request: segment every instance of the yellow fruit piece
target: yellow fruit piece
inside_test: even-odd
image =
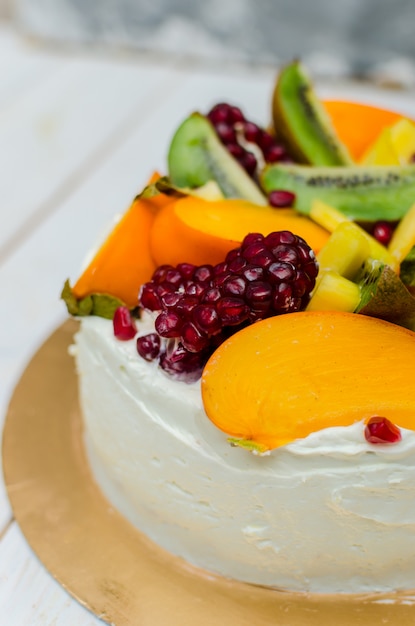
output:
[[[327,242],[320,251],[317,256],[320,272],[321,273],[331,270],[350,280],[354,278],[364,262],[370,255],[370,248],[369,243],[362,230],[357,225],[352,222],[346,221],[338,225],[329,238]]]
[[[392,141],[395,150],[399,158],[400,163],[404,164],[409,162],[411,158],[415,153],[415,124],[407,119],[403,118],[397,122],[390,128]]]
[[[322,276],[307,306],[307,311],[338,311],[351,312],[355,311],[360,301],[360,287],[355,283],[332,271],[327,271]]]
[[[370,147],[361,160],[361,165],[400,165],[399,157],[395,149],[393,142],[390,128],[385,128],[380,134],[374,145]]]
[[[294,313],[272,317],[247,327],[223,342],[210,358],[203,372],[201,385],[203,402],[208,418],[229,437],[242,440],[245,447],[248,441],[270,450],[325,428],[336,426],[347,426],[377,415],[383,416],[402,428],[415,429],[415,395],[413,391],[413,373],[415,369],[415,333],[396,325],[363,315],[341,312],[317,311]]]
[[[382,131],[375,142],[368,149],[364,154],[360,162],[363,165],[400,165],[407,164],[412,156],[415,152],[415,124],[407,119],[402,118],[395,123]]]
[[[415,203],[402,219],[395,230],[388,247],[389,252],[398,265],[401,263],[415,244]]]
[[[310,218],[331,233],[336,229],[338,225],[346,221],[351,221],[342,212],[320,200],[317,199],[312,202],[310,213]]]

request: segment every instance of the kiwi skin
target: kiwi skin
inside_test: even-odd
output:
[[[401,219],[415,202],[415,165],[399,166],[350,166],[312,167],[300,165],[280,164],[267,166],[261,174],[261,186],[267,194],[275,190],[287,190],[293,192],[296,196],[294,207],[301,213],[309,215],[313,200],[318,199],[340,210],[349,218],[356,221],[371,223],[381,220],[393,221]]]
[[[322,166],[352,165],[353,161],[346,147],[337,136],[330,118],[316,94],[311,80],[302,64],[297,60],[282,68],[278,76],[274,90],[272,102],[272,112],[275,134],[287,147],[288,151],[299,163]]]
[[[171,181],[175,186],[192,188],[204,186],[208,181],[215,180],[226,198],[242,198],[259,205],[267,205],[267,200],[256,183],[252,180],[238,162],[233,158],[222,144],[216,134],[214,127],[207,118],[198,113],[193,113],[178,128],[171,142],[168,154],[168,170]]]

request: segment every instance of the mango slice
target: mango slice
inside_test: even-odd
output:
[[[367,150],[360,161],[362,165],[400,165],[408,164],[415,152],[415,124],[407,119],[403,118],[391,126],[384,129],[380,134],[376,141]]]
[[[415,366],[415,333],[387,322],[362,315],[340,312],[300,312],[270,318],[248,327],[232,336],[220,346],[207,363],[202,378],[202,398],[207,415],[214,424],[231,437],[258,444],[262,448],[273,449],[328,427],[349,425],[376,415],[386,417],[400,427],[415,429],[415,395],[413,391],[413,374]]]
[[[185,262],[200,264],[210,263],[214,264],[223,261],[228,251],[237,246],[249,232],[258,232],[266,235],[273,231],[288,230],[301,237],[317,252],[327,241],[329,233],[307,217],[300,215],[292,209],[277,209],[261,206],[242,200],[230,199],[214,202],[188,196],[161,210],[155,219],[151,234],[151,252],[156,264],[175,264]]]

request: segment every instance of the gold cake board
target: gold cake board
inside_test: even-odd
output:
[[[82,445],[82,427],[77,399],[77,384],[73,361],[67,351],[77,324],[70,319],[48,339],[31,361],[17,386],[8,411],[3,440],[3,460],[6,485],[15,517],[28,542],[41,561],[58,582],[77,600],[98,617],[117,626],[268,626],[413,626],[415,622],[414,594],[362,596],[301,594],[280,592],[228,580],[201,572],[154,545],[111,508],[91,477]]]

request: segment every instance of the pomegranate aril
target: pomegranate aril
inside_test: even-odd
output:
[[[246,299],[250,305],[254,306],[260,303],[270,303],[272,295],[272,288],[269,283],[262,281],[254,281],[249,283],[246,290]]]
[[[261,134],[261,129],[255,124],[251,122],[245,122],[243,129],[244,136],[245,138],[248,142],[257,143],[260,138]]]
[[[160,297],[158,293],[157,285],[153,284],[150,282],[144,284],[140,290],[139,299],[140,305],[144,308],[148,310],[153,311],[161,310],[162,306]]]
[[[174,270],[173,266],[164,264],[157,267],[152,276],[152,282],[158,284],[166,280],[166,275],[168,271],[173,270]]]
[[[377,221],[374,226],[372,232],[373,237],[380,243],[385,246],[389,244],[393,234],[394,230],[394,226],[390,222],[384,221]]]
[[[217,124],[231,121],[230,106],[226,103],[219,103],[213,107],[207,116],[210,121],[215,125]]]
[[[196,266],[192,264],[188,263],[181,263],[177,265],[177,269],[180,273],[183,279],[186,280],[190,280],[193,276]]]
[[[181,332],[181,341],[184,347],[190,352],[194,353],[198,353],[208,347],[209,343],[209,338],[202,332],[191,322],[186,322],[183,326]]]
[[[175,350],[169,354],[165,353],[161,353],[159,361],[160,367],[173,378],[187,383],[191,383],[195,382],[200,378],[206,359],[205,355],[198,353],[192,353],[185,349],[183,345],[179,343]]]
[[[246,151],[244,155],[241,157],[240,162],[241,164],[250,176],[253,176],[256,171],[257,165],[257,160],[255,156],[252,152],[248,151]]]
[[[401,432],[398,426],[397,426],[385,417],[377,416],[373,416],[367,421],[364,433],[367,441],[373,444],[390,444],[399,442],[402,438]]]
[[[292,245],[280,243],[272,249],[273,254],[281,261],[289,262],[295,265],[299,263],[299,256],[296,247]]]
[[[278,261],[271,264],[268,269],[270,276],[274,282],[286,282],[291,281],[295,278],[296,270],[293,264],[285,262]]]
[[[274,163],[279,161],[287,157],[286,150],[280,145],[275,144],[264,151],[264,158],[267,163]]]
[[[167,338],[176,337],[180,336],[181,329],[183,322],[182,317],[173,311],[168,311],[170,312],[162,311],[157,317],[155,321],[155,328],[159,335]]]
[[[137,330],[134,321],[128,308],[124,306],[119,306],[115,311],[113,319],[113,328],[114,334],[116,338],[122,341],[127,341],[133,338],[137,334]]]
[[[223,284],[222,288],[222,292],[224,295],[235,296],[242,296],[246,289],[246,282],[242,277],[238,276],[233,276],[227,279]]]
[[[185,285],[184,292],[185,294],[198,297],[204,292],[204,288],[201,284],[194,282],[189,282]]]
[[[274,138],[271,134],[266,131],[262,131],[258,139],[258,145],[265,154],[270,148],[274,147],[275,143],[275,139]]]
[[[232,126],[223,122],[219,122],[215,127],[216,132],[219,137],[224,144],[229,144],[227,143],[235,144],[237,140],[235,131]]]
[[[229,111],[229,121],[234,124],[239,123],[245,122],[245,118],[240,108],[236,106],[230,106]]]
[[[234,273],[240,273],[247,264],[247,261],[241,256],[229,262],[227,269],[229,272]]]
[[[239,160],[244,156],[245,152],[244,148],[237,143],[228,143],[226,147],[228,151],[235,159]]]
[[[254,265],[246,265],[242,272],[242,276],[249,282],[263,279],[265,276],[265,270],[263,267],[259,267]]]
[[[231,326],[240,324],[249,318],[249,308],[242,298],[225,297],[217,302],[217,310],[223,324],[229,325]]]
[[[286,283],[280,283],[275,289],[274,293],[273,302],[273,307],[276,312],[284,312],[289,310],[291,306],[293,298],[292,297],[292,289],[290,285]]]
[[[137,350],[139,355],[143,358],[148,361],[152,361],[157,358],[160,354],[160,350],[161,346],[160,336],[156,333],[149,333],[149,334],[142,336],[137,339]]]
[[[169,292],[161,296],[160,300],[163,308],[169,308],[173,307],[177,305],[181,298],[181,294],[177,292]]]
[[[222,328],[222,324],[215,306],[210,305],[206,304],[203,304],[196,306],[193,312],[193,320],[196,326],[202,331],[210,335],[218,333]]]
[[[277,208],[288,208],[293,206],[296,197],[294,193],[290,191],[286,190],[273,190],[268,196],[268,201],[271,206]]]
[[[205,303],[213,303],[218,301],[221,297],[221,291],[216,287],[210,287],[212,288],[206,290],[202,297],[202,302]]]
[[[178,270],[174,268],[166,271],[164,282],[162,283],[167,283],[172,286],[177,287],[182,283],[183,278],[179,270]]]
[[[193,280],[199,283],[203,283],[209,280],[213,277],[214,273],[214,268],[210,265],[203,265],[205,266],[200,266],[194,270]]]
[[[185,295],[181,295],[180,299],[177,304],[176,309],[184,319],[189,318],[193,310],[199,303],[199,297],[195,296]]]
[[[245,236],[245,237],[243,241],[242,250],[244,250],[249,246],[252,244],[260,242],[264,242],[265,238],[263,234],[259,233],[250,233]]]

